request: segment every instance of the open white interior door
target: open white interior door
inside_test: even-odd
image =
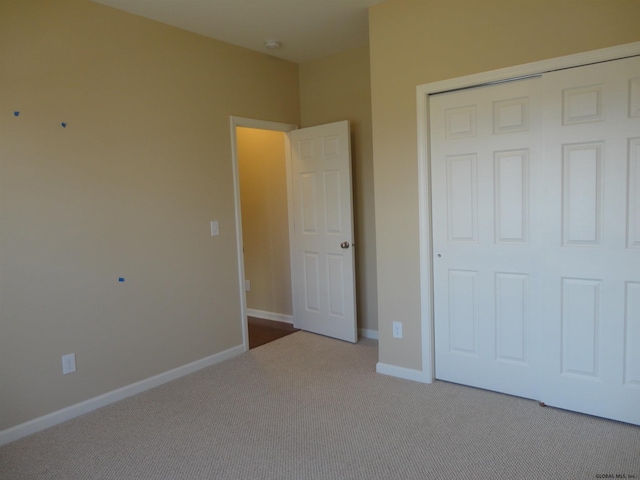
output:
[[[335,123],[290,131],[293,222],[292,255],[293,312],[297,326],[304,330],[355,343],[357,339],[357,332],[355,298],[354,251],[349,123],[344,121]]]

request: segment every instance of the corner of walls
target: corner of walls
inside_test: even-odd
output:
[[[233,115],[293,123],[299,120],[298,65],[84,0],[36,1],[2,3],[0,100],[1,114],[0,179],[2,189],[0,307],[0,429],[5,430],[236,347],[242,340],[229,117]],[[77,356],[77,372],[62,377],[60,358],[73,351]],[[210,236],[210,221],[219,221],[220,235]]]
[[[356,249],[356,287],[358,327],[366,331],[378,331],[378,316],[376,246],[373,165],[373,152],[371,122],[371,96],[369,46],[364,46],[322,58],[299,64],[301,120],[301,127],[307,127],[349,119],[351,126],[354,214]]]

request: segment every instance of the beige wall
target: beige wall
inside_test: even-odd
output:
[[[374,208],[372,139],[371,130],[371,98],[368,47],[362,47],[317,60],[302,63],[299,67],[300,79],[301,126],[306,127],[343,120],[350,120],[351,129],[354,211],[356,249],[356,276],[358,323],[360,329],[378,330],[376,267],[375,213]]]
[[[417,148],[416,119],[416,86],[427,83],[640,40],[640,0],[449,0],[392,0],[370,8],[370,34],[376,227],[380,352],[380,362],[413,369],[421,369],[419,275]],[[392,321],[403,321],[404,340],[392,339]]]
[[[242,344],[238,283],[229,118],[233,115],[299,124],[298,65],[193,34],[83,0],[0,1],[0,174],[1,180],[0,269],[0,430]],[[77,373],[61,375],[61,355],[72,352],[77,354]],[[220,221],[220,237],[210,237],[209,221]]]
[[[285,144],[285,134],[281,132],[238,127],[236,131],[241,197],[245,276],[251,283],[251,290],[245,293],[247,308],[277,314],[292,315],[292,307],[287,195]]]

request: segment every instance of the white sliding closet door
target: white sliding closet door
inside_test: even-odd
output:
[[[549,405],[640,424],[640,169],[640,58],[632,58],[549,73],[540,77],[431,96],[430,101],[436,378],[541,400]]]
[[[543,168],[545,191],[540,201],[545,212],[544,241],[540,259],[543,270],[540,295],[541,309],[540,323],[545,341],[542,369],[546,387],[542,400],[547,404],[633,423],[640,424],[640,212],[638,208],[640,195],[640,57],[626,59],[550,73],[544,76],[544,145]]]
[[[537,287],[535,248],[540,242],[540,230],[532,220],[537,206],[530,199],[540,191],[541,124],[540,116],[541,79],[526,80],[465,90],[431,97],[432,185],[433,204],[436,371],[437,378],[531,398],[539,397],[537,370],[531,366],[536,332],[533,324],[538,306],[531,298],[531,290]]]

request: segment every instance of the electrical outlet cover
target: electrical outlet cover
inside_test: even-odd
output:
[[[75,353],[70,353],[72,354],[62,355],[62,367],[64,376],[65,375],[76,371],[76,364]]]
[[[402,323],[400,322],[393,322],[393,337],[396,338],[402,338]]]

